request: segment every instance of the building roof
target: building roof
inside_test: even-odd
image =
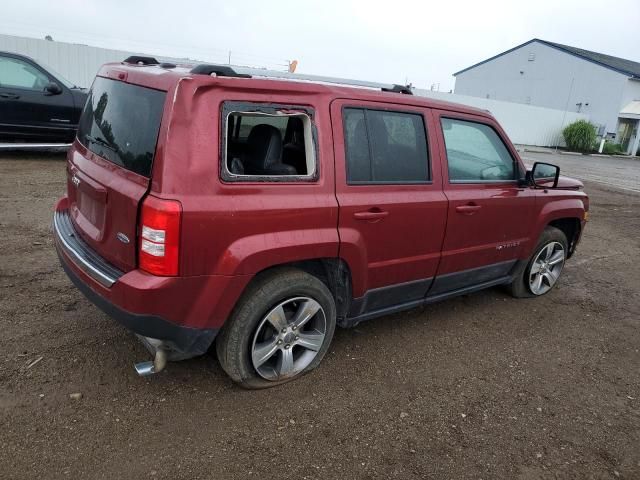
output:
[[[640,79],[640,62],[638,62],[600,53],[535,38],[501,53],[457,72],[453,74],[454,76],[474,68],[527,45],[534,42],[540,43],[599,65],[629,76]]]

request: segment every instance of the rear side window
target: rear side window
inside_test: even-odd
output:
[[[228,102],[223,108],[224,128],[223,137],[224,159],[222,173],[223,179],[231,181],[309,181],[316,178],[318,170],[316,160],[311,112],[307,110],[296,111],[297,108],[272,105],[234,103]]]
[[[507,181],[515,179],[514,161],[503,142],[493,128],[487,125],[475,122],[446,118],[442,118],[441,122],[445,141],[448,163],[449,178],[450,182],[470,182]]]
[[[80,119],[77,136],[79,141],[91,151],[116,164],[141,175],[150,176],[164,106],[165,92],[100,77],[96,77]]]
[[[348,183],[358,184],[367,183],[422,183],[429,180],[429,161],[424,121],[421,114],[356,108],[344,108],[343,116]]]

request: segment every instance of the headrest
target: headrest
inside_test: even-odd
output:
[[[247,141],[249,149],[247,161],[245,163],[247,170],[259,172],[266,170],[270,166],[274,164],[281,163],[282,155],[282,136],[280,130],[273,126],[266,124],[260,124],[253,127],[248,137]]]

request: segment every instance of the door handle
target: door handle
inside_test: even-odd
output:
[[[19,99],[20,97],[21,96],[11,93],[0,93],[0,98],[11,99]]]
[[[461,205],[456,207],[456,212],[466,215],[472,215],[476,213],[477,211],[481,209],[481,205],[472,204],[468,204],[466,205]]]
[[[382,219],[387,216],[388,216],[389,212],[388,211],[384,211],[378,208],[374,208],[366,211],[357,212],[353,214],[354,218],[358,220],[373,221],[378,221]]]

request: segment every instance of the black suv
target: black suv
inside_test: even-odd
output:
[[[23,55],[0,51],[0,142],[36,142],[69,143],[74,139],[79,118],[87,97],[87,90],[76,86],[48,68]]]

